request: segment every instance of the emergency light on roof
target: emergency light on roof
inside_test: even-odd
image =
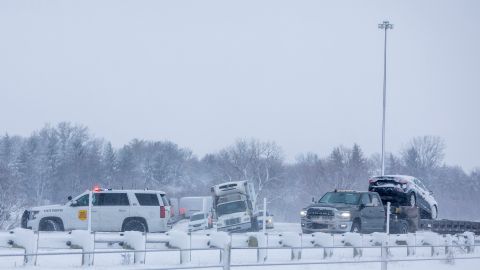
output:
[[[93,189],[93,192],[99,192],[103,190],[97,185],[95,185]]]

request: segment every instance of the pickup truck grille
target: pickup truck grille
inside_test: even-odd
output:
[[[325,217],[333,217],[334,215],[334,214],[333,210],[323,209],[315,208],[311,208],[307,210],[307,218]]]
[[[225,223],[227,226],[232,225],[234,225],[240,223],[240,218],[234,218],[232,219],[227,219],[225,222]]]

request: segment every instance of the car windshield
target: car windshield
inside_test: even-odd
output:
[[[244,201],[234,201],[236,202],[231,202],[218,205],[217,208],[217,213],[219,216],[224,215],[240,212],[242,212],[246,211],[246,206]]]
[[[201,220],[205,218],[204,214],[203,213],[201,214],[197,214],[193,215],[190,217],[190,221],[194,221]]]
[[[341,192],[329,192],[324,195],[319,201],[319,203],[328,203],[332,204],[339,203],[357,205],[359,201],[360,196],[361,195],[357,193]]]

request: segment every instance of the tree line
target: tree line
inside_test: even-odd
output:
[[[336,188],[362,190],[367,188],[369,177],[380,174],[380,158],[378,154],[367,157],[357,143],[350,147],[340,146],[333,147],[331,152],[321,156],[316,153],[305,153],[298,156],[294,162],[286,162],[281,147],[274,142],[264,142],[254,139],[241,139],[217,152],[198,157],[190,150],[169,141],[152,141],[136,139],[119,148],[114,148],[110,142],[90,135],[87,127],[64,122],[54,126],[47,125],[27,137],[4,135],[0,138],[0,229],[18,226],[20,216],[26,207],[54,203],[65,203],[68,195],[76,195],[96,185],[117,189],[157,189],[165,191],[171,197],[209,195],[211,185],[232,180],[251,180],[258,191],[258,198],[267,198],[271,212],[275,214],[277,220],[298,221],[298,211],[310,202],[313,197],[318,199],[321,195]],[[439,204],[439,215],[443,218],[479,219],[480,211],[474,206],[480,204],[480,169],[467,173],[461,167],[446,165],[443,160],[445,146],[441,138],[430,136],[414,137],[400,153],[388,153],[386,160],[386,173],[418,176],[433,192]]]

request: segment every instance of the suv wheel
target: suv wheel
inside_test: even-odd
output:
[[[45,218],[41,220],[39,224],[39,231],[62,231],[64,230],[62,221],[52,218]]]
[[[148,229],[147,224],[143,220],[134,218],[136,219],[129,219],[125,221],[122,227],[122,231],[131,231],[148,232]]]
[[[409,206],[414,207],[417,205],[416,198],[415,194],[412,192],[411,194],[410,192],[409,198],[409,202],[408,200]]]
[[[361,225],[359,221],[354,221],[351,228],[351,232],[358,233],[362,232],[361,231]]]

